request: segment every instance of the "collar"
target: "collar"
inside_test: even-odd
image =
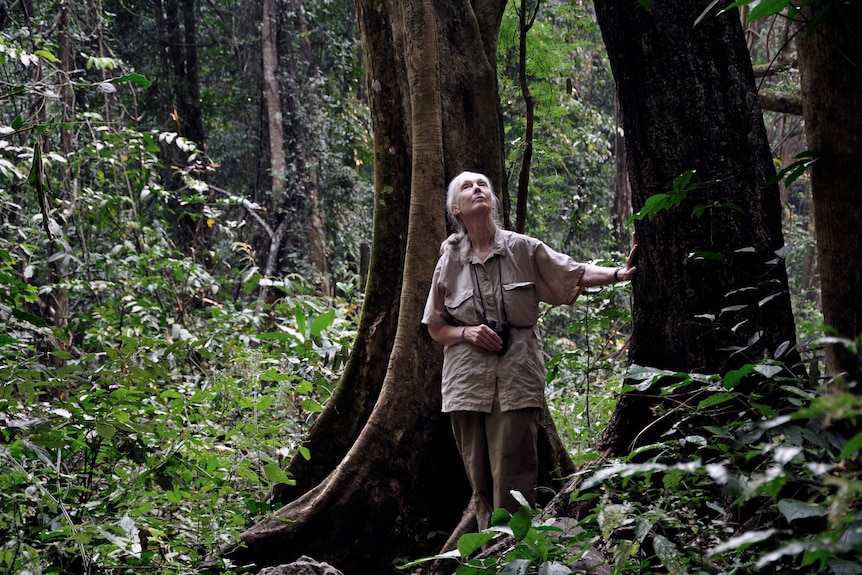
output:
[[[465,234],[462,241],[460,242],[459,259],[462,263],[478,264],[482,264],[473,247],[471,239]],[[492,247],[487,259],[498,255],[505,256],[505,244],[504,231],[497,227],[492,243]]]

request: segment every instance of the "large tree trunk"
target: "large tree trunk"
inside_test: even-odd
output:
[[[432,450],[447,434],[439,410],[440,400],[436,376],[440,368],[439,352],[419,325],[427,285],[444,231],[437,204],[445,183],[443,167],[443,137],[435,15],[429,0],[423,1],[404,13],[389,4],[382,10],[359,5],[363,35],[392,34],[399,45],[383,54],[366,54],[372,71],[378,69],[377,58],[404,57],[405,74],[399,74],[402,102],[387,102],[403,108],[411,136],[410,216],[407,231],[407,245],[397,331],[381,393],[364,429],[339,465],[322,483],[243,534],[244,547],[234,554],[262,565],[295,559],[301,552],[323,559],[348,572],[386,572],[395,554],[411,550],[424,535],[458,520],[460,499],[452,489],[452,474],[444,471],[452,459]],[[380,90],[380,78],[369,75],[372,93]],[[392,192],[379,187],[383,182],[378,182],[377,195]]]
[[[783,246],[778,187],[765,185],[775,174],[757,97],[751,65],[737,13],[732,11],[694,23],[702,8],[699,3],[682,0],[655,2],[647,9],[635,0],[597,0],[597,14],[618,88],[634,208],[641,211],[649,197],[670,191],[677,176],[694,169],[693,181],[706,185],[690,192],[681,205],[635,223],[639,248],[638,276],[634,282],[634,324],[629,358],[631,363],[682,372],[720,373],[771,357],[796,365],[795,338],[784,261],[777,255]],[[627,453],[637,440],[652,441],[662,430],[653,425],[650,433],[642,433],[653,421],[651,396],[630,394],[622,396],[601,444],[611,454]],[[710,206],[698,217],[692,214],[696,206]]]
[[[841,337],[852,341],[862,335],[862,271],[859,236],[862,225],[862,92],[862,44],[859,39],[862,28],[862,3],[825,1],[808,6],[803,13],[808,19],[816,12],[819,16],[797,36],[797,41],[803,96],[803,114],[808,147],[819,156],[810,168],[814,210],[817,220],[815,228],[824,320]],[[851,353],[843,344],[827,346],[827,371],[850,381],[859,381],[862,352]]]
[[[274,498],[287,504],[275,514],[242,534],[243,547],[230,550],[232,559],[265,565],[291,560],[304,553],[329,562],[349,573],[381,573],[391,571],[394,557],[417,557],[437,550],[447,537],[429,538],[432,533],[446,533],[457,526],[471,494],[452,436],[449,421],[440,411],[441,349],[419,324],[440,245],[446,234],[444,197],[446,181],[464,169],[483,170],[504,191],[502,130],[495,71],[497,33],[504,6],[503,0],[405,3],[394,0],[379,2],[357,2],[375,134],[375,235],[367,294],[357,342],[338,389],[310,435],[311,461],[295,459],[290,466],[299,486],[279,488]],[[573,469],[546,412],[540,448],[546,485]]]
[[[411,165],[410,144],[406,109],[402,106],[404,87],[400,80],[388,24],[382,15],[375,19],[376,11],[365,14],[363,5],[358,5],[360,22],[364,30],[362,39],[371,102],[375,152],[375,192],[373,243],[361,317],[356,340],[338,386],[309,433],[305,443],[311,453],[309,461],[298,455],[291,461],[289,470],[296,482],[295,486],[279,485],[274,489],[273,501],[283,504],[289,503],[325,479],[343,458],[361,432],[378,398],[387,370],[389,357],[397,326],[409,217]]]
[[[307,442],[313,457],[308,461],[298,456],[291,462],[290,469],[297,483],[295,487],[279,486],[275,491],[276,502],[287,503],[322,481],[344,456],[362,430],[375,404],[385,376],[399,310],[401,279],[405,256],[409,215],[412,135],[414,131],[405,99],[409,97],[404,59],[402,31],[393,30],[390,16],[357,3],[371,102],[375,151],[375,181],[376,193],[372,255],[359,333],[339,386],[310,433]],[[438,35],[447,38],[441,59],[446,64],[441,72],[441,88],[446,95],[442,107],[445,180],[465,169],[483,170],[493,179],[499,192],[505,197],[502,130],[495,69],[498,26],[504,4],[498,0],[486,0],[472,6],[456,2],[436,8],[449,11],[449,15],[440,14]],[[437,204],[431,208],[442,224],[445,210],[444,191],[441,187]]]

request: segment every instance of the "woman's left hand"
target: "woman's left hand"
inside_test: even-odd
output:
[[[631,280],[633,276],[637,273],[637,267],[634,265],[637,248],[636,237],[634,233],[632,235],[632,246],[626,260],[626,264],[624,269],[618,269],[617,276],[621,282]]]

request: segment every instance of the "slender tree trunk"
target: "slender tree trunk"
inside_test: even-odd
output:
[[[266,102],[268,131],[269,135],[271,176],[272,203],[277,206],[281,203],[285,185],[286,162],[283,144],[284,132],[280,86],[277,78],[278,56],[277,40],[278,18],[275,0],[264,0],[262,4],[263,11],[262,20],[261,44],[264,84],[264,94]]]
[[[307,168],[316,163],[313,140],[318,138],[309,114],[312,109],[302,98],[317,98],[308,82],[315,74],[315,58],[309,42],[309,35],[302,0],[296,0],[283,4],[284,16],[280,17],[276,0],[266,0],[263,6],[262,48],[265,94],[269,130],[272,194],[265,202],[270,205],[271,220],[276,221],[278,229],[295,227],[305,231],[303,248],[308,250],[308,261],[316,271],[312,280],[323,294],[331,295],[326,243],[326,224],[320,204],[318,187],[319,175],[316,170]],[[292,238],[301,240],[302,232],[289,236],[282,234],[277,245],[270,244],[263,272],[265,276],[279,273],[280,253],[284,247],[281,242]],[[264,286],[259,292],[259,301],[267,301],[270,290]],[[279,36],[277,24],[283,20],[281,25],[286,32]],[[290,181],[287,180],[288,164],[292,167]],[[279,65],[283,68],[280,83],[278,72]]]
[[[309,234],[310,256],[312,263],[317,271],[317,282],[320,292],[328,296],[332,296],[332,287],[330,282],[328,264],[328,251],[326,247],[326,226],[319,198],[319,173],[315,170],[309,174],[307,190],[310,211],[309,226]]]
[[[519,174],[516,208],[516,224],[515,231],[525,233],[531,162],[533,153],[533,138],[535,111],[535,100],[530,90],[526,67],[527,57],[527,36],[534,23],[541,1],[536,0],[534,7],[528,7],[528,0],[521,0],[518,11],[519,21],[519,63],[518,68],[520,89],[523,97],[526,110],[525,120],[524,153]]]
[[[284,148],[284,129],[280,85],[277,78],[278,58],[278,46],[277,42],[278,18],[275,0],[264,0],[262,4],[261,46],[263,74],[264,96],[266,103],[270,165],[271,201],[272,211],[279,223],[275,233],[269,233],[269,248],[263,272],[264,277],[272,275],[277,268],[278,258],[287,225],[287,216],[278,209],[283,204],[285,192],[286,160]],[[258,297],[260,303],[264,303],[268,300],[270,290],[268,285],[262,285]]]
[[[636,223],[639,273],[634,282],[634,320],[629,362],[682,372],[723,373],[746,363],[774,358],[795,367],[798,361],[785,266],[778,254],[783,244],[777,186],[765,186],[775,173],[754,85],[753,71],[736,12],[705,18],[696,28],[693,24],[702,7],[687,0],[655,2],[647,9],[635,0],[601,0],[595,6],[616,81],[623,120],[634,210],[640,210],[652,195],[669,192],[678,176],[693,169],[698,184],[678,206]],[[637,443],[654,439],[663,430],[652,419],[653,396],[623,394],[601,443],[610,454],[625,454]],[[758,392],[769,393],[768,385],[757,385]],[[705,207],[701,216],[693,215],[698,206]]]
[[[328,261],[328,251],[326,245],[326,224],[324,214],[320,204],[319,185],[319,172],[313,168],[308,171],[303,167],[300,171],[306,175],[302,189],[305,193],[304,199],[308,216],[307,235],[310,261],[317,273],[315,280],[321,293],[331,295]],[[293,62],[311,69],[307,73],[312,75],[318,73],[312,48],[309,40],[308,25],[302,5],[304,0],[295,0],[291,21],[291,28],[298,39],[297,54]],[[310,158],[306,152],[307,146],[300,144],[301,149],[299,155],[302,159],[302,165],[314,166],[319,160],[312,154]],[[312,96],[322,99],[324,95],[316,90]],[[312,134],[312,139],[316,139],[317,134]]]
[[[803,94],[803,114],[808,147],[819,155],[810,168],[814,209],[817,219],[815,234],[822,295],[822,308],[825,322],[839,337],[858,343],[862,328],[862,259],[859,238],[862,223],[862,83],[862,2],[819,1],[805,8],[803,13],[807,18],[818,17],[797,36],[797,42]],[[848,381],[859,381],[862,362],[862,351],[852,352],[842,344],[827,346],[827,372]]]

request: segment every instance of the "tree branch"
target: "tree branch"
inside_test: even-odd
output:
[[[764,111],[768,111],[798,115],[802,115],[802,97],[797,93],[779,90],[761,90],[758,95],[761,107]]]

